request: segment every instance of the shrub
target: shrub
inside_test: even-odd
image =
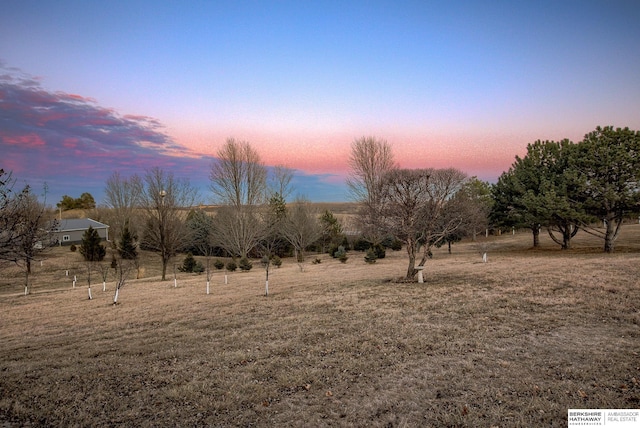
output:
[[[321,259],[316,257],[312,262],[312,264],[320,264],[322,262]]]
[[[224,262],[219,259],[216,259],[213,264],[213,265],[215,268],[215,269],[219,270],[223,269],[225,265]]]
[[[178,268],[180,272],[199,273],[204,272],[204,268],[202,264],[196,260],[190,251],[185,258],[182,266]]]
[[[249,259],[246,257],[244,257],[240,259],[239,264],[239,268],[243,271],[247,271],[251,270],[253,266]]]
[[[353,248],[354,251],[365,251],[371,247],[371,243],[362,237],[360,237],[354,241]]]
[[[380,259],[385,258],[386,254],[386,252],[385,247],[379,244],[373,246],[369,249],[374,251],[377,259]]]
[[[282,261],[280,257],[276,255],[277,256],[273,256],[271,260],[271,263],[278,268],[282,265]]]
[[[343,246],[339,246],[338,249],[335,254],[335,257],[339,259],[341,263],[346,263],[346,262],[348,258],[345,248]]]
[[[237,265],[235,261],[234,260],[230,260],[226,265],[226,269],[231,272],[233,272],[237,269]]]
[[[364,257],[365,262],[369,264],[371,264],[375,263],[377,259],[377,255],[375,250],[372,248],[370,248],[366,253]]]
[[[336,253],[338,249],[338,245],[334,245],[336,244],[332,245],[331,245],[328,250],[328,254],[333,258],[336,258],[335,253]]]
[[[71,252],[75,252],[77,249],[77,248],[75,244],[71,244],[70,249]]]
[[[346,251],[348,251],[352,248],[350,248],[350,244],[348,239],[346,235],[343,235],[342,241],[341,241],[340,245],[344,247]]]
[[[264,255],[261,260],[261,264],[265,269],[269,264],[270,266],[270,260],[269,256],[265,255]]]
[[[393,240],[390,247],[393,251],[400,251],[402,248],[402,241],[396,238],[396,239]]]

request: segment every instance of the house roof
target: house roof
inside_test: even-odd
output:
[[[86,230],[90,227],[94,229],[104,229],[109,227],[109,226],[89,218],[83,219],[69,219],[57,220],[57,226],[55,230],[57,232],[71,231]]]

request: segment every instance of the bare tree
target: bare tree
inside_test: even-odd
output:
[[[134,269],[136,269],[135,262],[134,260],[128,260],[116,257],[115,278],[115,290],[113,302],[114,305],[118,304],[118,300],[120,291],[125,285],[127,280],[131,274]]]
[[[103,292],[106,291],[106,283],[109,275],[108,275],[111,268],[111,263],[115,262],[116,264],[117,262],[118,261],[114,258],[112,262],[102,262],[98,264],[97,268],[99,272],[102,279],[102,286]]]
[[[281,196],[283,200],[287,201],[287,198],[291,195],[292,191],[291,182],[293,178],[293,169],[283,165],[276,165],[272,171],[270,187],[269,192],[272,196],[276,194]]]
[[[359,218],[363,236],[372,243],[376,244],[382,241],[383,237],[380,233],[382,229],[380,211],[381,207],[380,203],[382,196],[382,187],[383,179],[388,173],[396,168],[391,147],[386,141],[372,137],[363,137],[354,141],[351,146],[351,152],[349,160],[350,172],[347,182],[352,198],[361,204]]]
[[[24,209],[24,203],[30,195],[30,189],[27,185],[23,190],[17,192],[14,190],[15,182],[11,172],[6,172],[0,168],[0,260],[16,262],[16,255],[15,251],[20,239],[19,228],[23,221]]]
[[[417,273],[416,262],[422,246],[422,258],[417,266],[423,266],[430,254],[432,246],[436,245],[455,230],[461,223],[462,219],[456,215],[449,218],[444,216],[449,201],[460,188],[466,179],[466,175],[458,170],[452,169],[437,170],[431,169],[396,169],[387,173],[384,177],[380,201],[384,231],[393,235],[404,242],[409,259],[406,279],[413,279]]]
[[[421,217],[421,230],[420,235],[423,246],[422,257],[418,266],[423,266],[431,254],[432,247],[441,243],[464,223],[466,211],[453,200],[454,195],[459,192],[467,180],[467,175],[461,171],[453,168],[433,170],[428,188],[429,200],[423,206],[423,211]]]
[[[105,205],[111,210],[107,215],[111,230],[113,231],[112,239],[115,241],[120,238],[126,226],[134,235],[138,234],[140,226],[136,219],[135,212],[141,205],[144,187],[144,182],[139,176],[135,174],[128,178],[123,178],[117,170],[107,179],[105,189]]]
[[[300,263],[304,262],[305,256],[305,250],[322,236],[322,229],[317,215],[310,202],[302,198],[299,198],[290,206],[288,215],[284,224],[283,233],[285,237],[294,248],[296,255],[296,260]]]
[[[169,262],[188,242],[185,211],[194,205],[197,195],[197,190],[191,186],[188,180],[175,178],[172,173],[167,173],[156,167],[148,171],[144,178],[145,187],[142,196],[142,200],[146,218],[146,223],[142,240],[143,244],[146,248],[159,253],[162,261],[162,280],[166,280],[166,270]]]
[[[217,159],[212,165],[210,176],[211,182],[211,189],[219,203],[232,206],[237,209],[243,206],[253,206],[262,204],[265,200],[267,171],[260,159],[258,152],[254,150],[248,142],[240,141],[230,138],[217,153]]]
[[[37,196],[33,194],[28,186],[23,191],[13,197],[9,203],[9,211],[14,217],[12,224],[12,229],[7,231],[12,238],[10,250],[5,255],[5,260],[11,260],[23,268],[25,275],[25,295],[29,293],[29,279],[32,263],[38,255],[51,248],[54,243],[53,231],[57,226],[52,212],[46,208],[45,203],[38,200]]]
[[[239,209],[235,209],[229,206],[223,206],[219,208],[215,217],[214,242],[222,248],[233,257],[247,257],[250,252],[258,245],[265,233],[261,219],[256,210],[249,207],[243,207]]]
[[[267,195],[267,170],[261,162],[259,154],[246,142],[228,139],[225,144],[217,153],[218,159],[212,164],[210,176],[212,192],[216,201],[224,206],[220,209],[216,217],[216,235],[218,239],[218,244],[234,256],[246,257],[258,244],[264,232],[259,213],[260,207],[265,203]]]

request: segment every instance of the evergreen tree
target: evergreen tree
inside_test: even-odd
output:
[[[604,240],[604,252],[613,252],[616,240],[625,217],[640,212],[640,146],[640,132],[626,128],[607,127],[600,127],[586,135],[583,141],[578,144],[576,154],[572,159],[576,178],[580,186],[578,199],[583,202],[587,212],[604,223],[604,231],[589,224],[582,224],[584,229]]]
[[[341,224],[331,211],[327,210],[320,216],[320,221],[322,228],[322,251],[327,253],[328,248],[337,247],[341,241],[342,236],[343,237]]]
[[[191,252],[188,252],[183,262],[183,265],[178,269],[182,272],[195,273],[199,273],[204,271],[204,266],[196,260]]]
[[[137,249],[136,238],[130,231],[127,224],[124,229],[118,245],[118,251],[121,258],[127,260],[136,260],[138,256]]]
[[[527,146],[527,154],[522,158],[516,156],[516,160],[509,170],[501,175],[497,183],[492,189],[494,204],[491,214],[491,219],[495,225],[513,227],[528,227],[533,231],[534,247],[539,246],[539,232],[541,227],[547,227],[551,237],[565,249],[570,248],[570,240],[578,231],[577,225],[588,220],[581,203],[577,201],[576,192],[577,182],[575,169],[571,165],[571,161],[574,157],[575,145],[567,139],[559,142],[539,140]],[[554,231],[560,232],[561,238],[554,236]]]
[[[185,238],[189,243],[185,246],[185,251],[190,252],[195,255],[204,256],[210,256],[220,254],[220,249],[214,245],[214,237],[213,233],[214,227],[214,221],[213,217],[202,210],[192,210],[187,214],[186,224],[188,232]]]
[[[86,261],[102,261],[106,254],[106,249],[101,243],[101,239],[97,231],[90,226],[83,234],[82,242],[80,248],[80,252]]]

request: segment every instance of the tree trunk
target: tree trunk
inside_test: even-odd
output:
[[[114,299],[113,303],[116,304],[117,304],[119,291],[119,287],[116,287],[115,296],[114,294]]]
[[[162,260],[162,275],[161,279],[162,281],[166,280],[166,275],[167,267],[169,260],[168,258],[163,255]]]
[[[613,219],[607,219],[605,222],[606,227],[605,238],[604,251],[608,253],[614,252],[615,242],[621,221],[619,222]]]
[[[568,224],[562,229],[563,235],[563,243],[562,248],[563,250],[567,250],[571,249],[571,243],[572,231],[571,226],[572,225]]]
[[[533,246],[534,248],[538,248],[540,244],[539,241],[539,228],[536,224],[536,226],[532,227],[533,239]]]
[[[417,244],[415,240],[411,239],[406,242],[407,251],[409,258],[409,262],[405,279],[410,280],[414,278],[416,273],[415,265],[417,248]]]

